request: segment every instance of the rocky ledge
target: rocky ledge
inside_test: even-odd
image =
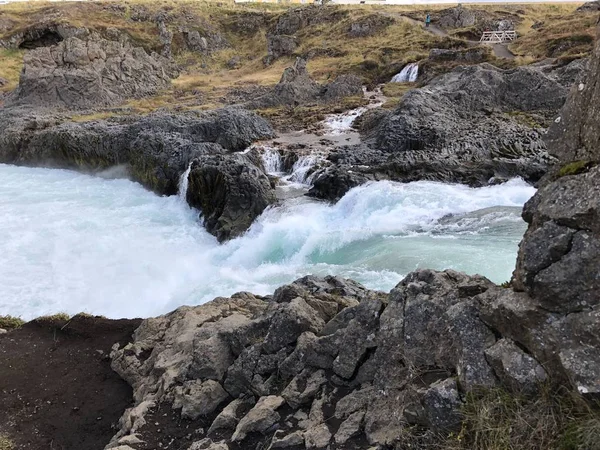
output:
[[[486,63],[456,69],[434,79],[425,86],[409,91],[394,111],[372,110],[362,119],[359,126],[364,138],[362,144],[336,148],[328,157],[329,167],[316,178],[310,195],[336,201],[351,188],[370,180],[388,179],[405,182],[424,179],[463,183],[475,186],[487,185],[491,180],[501,181],[518,175],[531,183],[537,182],[546,172],[554,160],[548,153],[544,137],[547,127],[565,101],[571,84],[583,75],[587,61],[577,60],[564,67],[548,66],[527,66],[509,70],[502,70]]]

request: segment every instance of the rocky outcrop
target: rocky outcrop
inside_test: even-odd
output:
[[[471,185],[485,185],[492,179],[503,179],[518,176],[532,182],[539,181],[552,161],[543,138],[546,125],[563,104],[567,96],[570,76],[563,76],[567,68],[522,67],[517,69],[503,70],[484,63],[476,66],[460,67],[449,73],[436,78],[424,87],[408,91],[396,109],[383,117],[378,125],[366,128],[365,142],[357,146],[341,147],[329,154],[330,167],[315,179],[311,195],[332,200],[338,199],[349,189],[368,180],[390,179],[400,181],[412,181],[423,179],[465,183]],[[581,73],[584,67],[578,62],[573,62],[575,72]]]
[[[89,34],[89,30],[85,28],[80,28],[67,24],[51,21],[44,21],[18,31],[0,40],[0,47],[17,49],[17,48],[29,50],[44,47],[51,47],[66,39],[74,37],[85,39]],[[15,27],[14,23],[9,29]]]
[[[269,107],[283,105],[296,106],[311,103],[335,101],[348,96],[362,95],[362,83],[360,78],[354,75],[341,75],[330,83],[322,85],[312,79],[307,70],[307,61],[302,58],[297,58],[293,66],[285,69],[279,82],[270,92],[262,95],[248,104],[252,108]]]
[[[246,212],[238,211],[231,216],[221,213],[216,216],[221,221],[228,217],[233,223],[228,226],[237,232],[217,233],[217,226],[206,226],[221,239],[245,231],[251,222],[240,218],[246,214],[253,218],[273,201],[270,185],[263,170],[242,155],[230,153],[243,150],[255,141],[273,136],[273,131],[267,122],[253,113],[235,108],[229,108],[197,114],[172,114],[158,113],[143,117],[135,117],[79,123],[69,122],[67,117],[49,113],[44,114],[27,109],[14,108],[3,110],[0,115],[0,125],[4,131],[0,137],[0,161],[5,163],[77,169],[92,173],[118,165],[125,166],[130,177],[161,195],[177,195],[180,177],[193,159],[206,162],[206,172],[215,169],[218,176],[217,185],[206,191],[188,191],[190,203],[205,210],[206,216],[213,215],[213,210],[225,210],[231,213],[233,209],[249,206],[236,196],[244,197],[262,194],[266,200],[253,199],[253,207]],[[261,187],[259,192],[250,188],[255,185]]]
[[[394,23],[394,18],[378,14],[371,14],[352,22],[348,31],[348,35],[354,38],[371,36],[382,31]]]
[[[25,54],[19,85],[10,102],[12,104],[24,104],[42,107],[83,108],[114,105],[122,102],[128,98],[147,96],[169,86],[171,78],[177,73],[169,62],[156,54],[149,55],[141,48],[133,47],[126,43],[105,40],[97,37],[85,41],[75,37],[69,38],[52,47],[40,47]]]
[[[467,8],[460,6],[449,8],[433,14],[433,18],[435,23],[445,29],[457,29],[470,28],[476,35],[484,31],[497,31],[514,30],[516,25],[520,22],[519,16],[505,13],[503,14],[489,12],[485,10]]]
[[[576,11],[581,12],[596,12],[600,11],[600,1],[591,1],[585,3],[579,7],[578,7]]]
[[[201,211],[206,229],[217,237],[221,242],[238,236],[247,230],[253,222],[268,206],[276,201],[275,192],[269,178],[261,167],[254,164],[252,160],[243,154],[226,155],[212,154],[206,154],[193,161],[189,175],[189,183],[187,193],[187,200],[190,205],[197,208]]]
[[[280,15],[274,26],[270,28],[267,34],[267,56],[263,59],[264,65],[270,65],[277,59],[283,56],[290,56],[294,53],[299,44],[296,34],[308,26],[324,23],[334,23],[342,19],[347,15],[347,11],[340,10],[333,6],[320,6],[313,5],[306,7],[288,9],[284,14]],[[365,30],[369,29],[368,24],[365,24]],[[373,21],[373,30],[377,27]]]

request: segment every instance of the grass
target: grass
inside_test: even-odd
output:
[[[6,316],[0,316],[0,328],[8,330],[12,329],[16,329],[19,328],[25,324],[25,321],[17,317],[13,317],[13,316],[8,315]]]
[[[181,75],[173,81],[171,88],[150,98],[128,101],[123,112],[115,109],[74,117],[78,121],[94,120],[124,113],[145,113],[163,108],[179,110],[208,109],[224,105],[223,99],[232,87],[252,85],[273,85],[278,81],[284,68],[290,66],[297,55],[313,54],[307,68],[316,81],[325,82],[345,73],[356,73],[370,86],[388,80],[407,63],[426,59],[431,48],[464,48],[468,43],[458,38],[435,36],[404,17],[409,16],[420,21],[427,11],[434,13],[451,5],[358,5],[328,6],[325,11],[334,18],[307,26],[296,34],[300,44],[293,56],[281,58],[266,68],[262,62],[267,50],[267,34],[280,15],[288,11],[289,5],[272,3],[236,4],[231,0],[222,1],[184,0],[163,0],[157,3],[146,0],[130,0],[126,2],[66,2],[62,3],[18,2],[0,6],[3,19],[12,22],[0,38],[53,17],[52,21],[87,27],[102,33],[110,27],[128,36],[133,43],[151,51],[161,51],[158,29],[154,21],[135,21],[131,18],[142,7],[148,10],[153,18],[158,12],[170,14],[167,25],[174,34],[172,49],[175,60],[182,69]],[[484,10],[496,18],[507,14],[518,18],[520,39],[510,46],[517,55],[516,61],[490,61],[503,67],[528,64],[555,52],[558,57],[572,58],[587,55],[590,51],[596,15],[575,13],[576,4],[470,4],[466,7]],[[197,30],[204,34],[215,32],[224,36],[231,46],[206,54],[191,53],[186,48],[178,30],[182,27]],[[17,85],[22,63],[22,51],[1,49],[0,56],[3,62],[0,73],[8,82],[1,90],[10,91]],[[368,18],[374,14],[383,15],[390,24],[371,36],[352,38],[348,32],[351,24]],[[388,107],[397,104],[403,92],[391,95]],[[232,69],[227,63],[234,57],[239,60],[239,65]],[[530,27],[537,22],[545,22],[537,31]],[[443,72],[454,67],[449,64],[438,69]]]
[[[571,175],[576,175],[587,172],[591,168],[595,166],[595,163],[591,161],[579,160],[581,161],[576,161],[568,163],[561,167],[558,173],[558,177],[570,176]]]
[[[4,435],[0,435],[0,450],[12,450],[14,449],[14,445],[12,441],[6,436]]]
[[[13,90],[17,87],[21,70],[22,68],[23,51],[14,49],[6,49],[0,48],[0,61],[2,62],[0,65],[0,78],[6,79],[7,83],[3,86],[0,86],[0,92],[9,92]]]
[[[461,429],[457,432],[441,435],[413,428],[407,429],[397,449],[489,450],[600,450],[600,411],[597,404],[590,403],[576,393],[562,389],[552,389],[548,386],[541,386],[539,394],[534,397],[526,397],[499,389],[491,389],[467,394],[462,412],[463,420]]]

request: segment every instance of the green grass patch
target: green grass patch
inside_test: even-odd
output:
[[[581,161],[576,161],[566,164],[559,169],[558,176],[561,177],[575,175],[588,172],[588,171],[597,164],[591,161],[579,160]]]

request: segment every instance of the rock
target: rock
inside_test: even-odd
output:
[[[274,60],[284,56],[292,56],[298,47],[298,42],[296,38],[292,36],[282,35],[267,35],[267,49],[268,53],[265,59],[267,65],[271,64]]]
[[[43,47],[51,47],[66,39],[73,37],[84,39],[89,35],[89,30],[85,28],[79,28],[72,25],[49,19],[24,28],[18,27],[14,24],[9,22],[7,29],[15,32],[0,40],[0,47],[15,49],[19,49],[31,50]],[[0,24],[4,21],[0,20]]]
[[[4,78],[0,77],[0,87],[3,87],[7,85],[9,81]]]
[[[215,443],[210,439],[206,438],[199,441],[195,442],[186,450],[228,450],[229,446],[223,441]]]
[[[321,424],[306,431],[304,434],[305,445],[306,449],[321,449],[327,447],[332,437],[331,433],[328,428],[326,424]]]
[[[185,381],[183,385],[175,390],[175,400],[172,406],[176,409],[181,409],[182,418],[194,420],[201,416],[206,416],[214,412],[220,404],[228,398],[228,394],[218,382],[211,380],[202,382],[198,380]]]
[[[491,347],[485,350],[486,359],[504,385],[509,387],[518,393],[532,394],[536,393],[540,383],[544,382],[547,378],[546,373],[541,365],[533,358],[525,353],[511,341],[507,339],[501,339]]]
[[[342,75],[337,77],[334,81],[325,86],[323,95],[324,101],[330,101],[351,96],[360,96],[363,94],[362,87],[362,81],[357,75]]]
[[[278,432],[276,432],[271,443],[270,449],[278,449],[287,448],[304,445],[304,437],[303,432],[297,431],[290,434],[285,435],[281,437],[278,437]]]
[[[295,377],[283,391],[281,395],[292,408],[297,409],[303,404],[312,402],[312,401],[319,391],[322,385],[326,383],[327,379],[323,370],[318,370],[312,373],[310,370],[305,370]]]
[[[437,23],[441,27],[449,29],[462,28],[466,28],[472,26],[477,22],[478,14],[473,10],[460,6],[451,8],[440,11]]]
[[[275,192],[268,177],[264,171],[258,167],[245,154],[232,154],[227,156],[219,155],[206,155],[195,159],[191,166],[186,202],[202,211],[205,226],[208,231],[216,236],[220,242],[239,236],[247,230],[255,219],[271,204],[276,201]]]
[[[73,37],[61,42],[55,47],[41,47],[26,53],[24,57],[24,64],[18,87],[8,104],[27,104],[46,107],[50,106],[66,108],[90,108],[96,106],[109,106],[118,104],[129,98],[139,98],[153,94],[169,86],[171,78],[177,74],[168,61],[157,55],[149,55],[141,48],[132,47],[125,43],[104,40],[98,37],[85,41]]]
[[[355,436],[360,433],[363,420],[365,415],[365,411],[359,411],[352,414],[340,425],[339,429],[335,435],[334,439],[337,444],[342,445],[346,443],[349,439]]]
[[[362,17],[357,20],[352,22],[348,31],[348,35],[354,38],[371,36],[381,32],[395,22],[393,18],[379,14],[373,14]]]
[[[161,55],[166,58],[171,58],[171,49],[173,34],[167,27],[164,21],[160,20],[158,23],[159,35],[159,39],[163,47]]]
[[[296,298],[290,302],[282,305],[274,314],[263,347],[266,352],[273,353],[290,344],[294,343],[303,332],[308,331],[315,333],[319,333],[326,324],[318,315],[316,311],[312,308],[301,298]]]
[[[0,328],[0,335],[8,333],[9,332],[5,329]]]
[[[299,56],[293,66],[285,69],[279,82],[272,91],[262,95],[246,104],[252,108],[261,108],[282,105],[296,106],[310,103],[335,101],[348,96],[362,95],[362,82],[360,78],[354,75],[341,75],[329,84],[321,85],[313,80],[306,69],[307,61]]]
[[[207,433],[209,435],[217,431],[228,430],[234,431],[240,420],[239,411],[253,406],[253,401],[250,399],[238,399],[234,400],[225,407],[214,420]]]
[[[595,12],[600,11],[600,1],[590,1],[585,3],[576,9],[576,11],[581,12],[586,12],[584,13],[591,12]]]
[[[237,69],[241,66],[242,62],[240,57],[236,55],[236,56],[231,57],[226,63],[227,68],[231,70],[233,70]]]
[[[431,385],[423,397],[422,402],[429,426],[433,429],[443,431],[450,431],[459,429],[462,420],[462,416],[460,410],[462,403],[460,399],[457,385],[454,379],[449,378],[445,380],[436,382]]]
[[[348,11],[341,10],[332,6],[311,5],[306,7],[292,8],[287,9],[284,13],[280,15],[274,27],[271,31],[275,34],[289,35],[293,35],[307,26],[325,23],[336,23],[348,15]]]
[[[256,432],[264,433],[280,420],[280,416],[276,411],[285,401],[282,397],[276,396],[261,397],[255,406],[240,421],[231,439],[234,442],[243,441],[249,433]]]
[[[94,173],[117,166],[124,166],[129,176],[160,195],[173,195],[178,193],[180,177],[186,170],[193,159],[204,157],[215,162],[224,170],[243,170],[247,165],[250,170],[244,180],[228,179],[230,183],[247,182],[259,191],[264,188],[265,202],[274,202],[270,182],[262,170],[242,156],[227,153],[242,150],[256,140],[273,136],[273,130],[267,122],[255,114],[236,108],[228,108],[200,113],[171,114],[157,113],[142,117],[133,116],[126,119],[101,120],[81,123],[68,122],[65,116],[24,108],[6,108],[0,112],[0,126],[4,131],[0,136],[0,159],[2,163],[35,165],[73,169]],[[245,225],[250,226],[252,220],[247,215]],[[236,226],[241,226],[242,221],[238,221]]]

